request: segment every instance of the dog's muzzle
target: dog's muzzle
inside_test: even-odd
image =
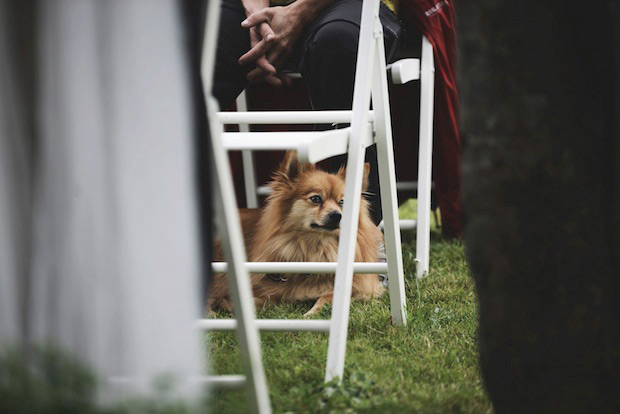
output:
[[[310,227],[326,230],[335,230],[339,228],[339,224],[342,217],[341,212],[333,211],[328,214],[326,219],[323,225],[320,225],[316,223],[312,223]]]

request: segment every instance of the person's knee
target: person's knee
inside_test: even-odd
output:
[[[317,109],[345,109],[351,107],[359,33],[359,27],[355,24],[348,21],[340,20],[330,22],[323,25],[315,32],[307,45],[301,64],[301,70],[306,83],[313,107]]]
[[[348,21],[340,20],[342,21],[333,21],[326,24],[319,28],[308,46],[311,50],[312,55],[318,60],[328,60],[334,63],[343,64],[353,67],[355,64],[355,58],[357,53],[359,34],[359,27],[355,24]]]

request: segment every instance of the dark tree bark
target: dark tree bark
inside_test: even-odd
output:
[[[460,2],[460,79],[464,141],[464,200],[466,244],[479,298],[479,340],[480,362],[486,386],[497,413],[620,412],[620,315],[619,311],[620,187],[620,8],[617,1],[584,2],[515,0]]]

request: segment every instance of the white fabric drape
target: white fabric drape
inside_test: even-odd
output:
[[[122,390],[147,390],[155,376],[173,373],[182,389],[187,391],[202,368],[199,334],[193,324],[200,311],[198,286],[199,258],[192,144],[193,128],[186,53],[178,2],[170,0],[138,1],[57,0],[40,2],[35,15],[36,31],[34,120],[18,111],[29,105],[14,106],[12,100],[21,100],[20,91],[15,88],[15,66],[5,61],[10,51],[5,38],[0,44],[0,124],[0,343],[27,339],[38,344],[49,340],[76,354]]]

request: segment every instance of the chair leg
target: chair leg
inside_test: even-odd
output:
[[[222,245],[225,257],[229,264],[228,280],[230,294],[234,304],[234,310],[237,321],[237,332],[246,378],[246,384],[252,413],[271,414],[271,406],[262,362],[260,345],[256,323],[253,297],[249,281],[249,276],[245,267],[246,257],[239,217],[235,207],[236,203],[227,155],[221,143],[221,126],[217,120],[218,104],[212,96],[212,90],[217,33],[219,25],[220,1],[212,0],[208,2],[204,37],[201,69],[204,95],[207,103],[207,115],[211,140],[211,158],[214,168],[214,194],[216,202],[216,211],[219,216],[217,222],[221,224]]]
[[[352,114],[351,131],[349,142],[347,168],[345,183],[345,202],[339,240],[338,261],[335,278],[333,307],[330,328],[326,373],[325,380],[329,381],[335,378],[342,378],[344,367],[352,288],[353,271],[360,206],[360,201],[362,186],[363,166],[365,149],[363,144],[367,132],[368,110],[370,103],[370,92],[372,79],[373,61],[376,51],[376,43],[372,41],[373,29],[381,26],[378,16],[379,0],[363,1],[357,64],[356,68]]]
[[[375,123],[377,154],[384,225],[385,245],[387,257],[392,323],[406,325],[406,301],[399,220],[394,157],[387,80],[384,69],[386,64],[384,50],[383,37],[374,39],[377,45],[377,57],[374,61],[373,83],[372,94],[373,109],[375,114]]]
[[[416,240],[416,247],[417,277],[422,277],[428,273],[429,269],[430,234],[431,194],[432,172],[433,123],[434,87],[434,67],[433,48],[429,41],[423,36],[421,67],[420,119],[419,141],[418,198],[418,218]]]
[[[257,189],[253,157],[253,152],[250,150],[242,150],[242,161],[246,200],[248,208],[258,208]],[[237,112],[247,112],[247,101],[246,92],[243,90],[236,100]],[[239,132],[249,132],[250,129],[248,124],[239,124]]]
[[[236,203],[227,157],[219,139],[220,127],[217,123],[214,108],[218,104],[211,98],[208,102],[212,148],[212,162],[214,166],[214,180],[216,207],[216,222],[220,224],[219,232],[225,259],[228,263],[228,281],[235,317],[237,321],[237,334],[246,377],[247,388],[253,412],[258,413],[271,413],[271,408],[265,375],[262,361],[259,337],[255,319],[255,311],[249,276],[245,265],[246,257],[239,217],[236,209],[231,209]]]

